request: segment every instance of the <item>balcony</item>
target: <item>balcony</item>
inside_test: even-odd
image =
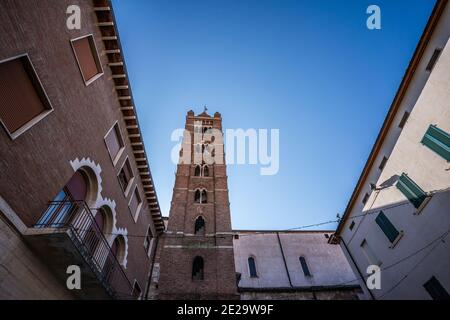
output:
[[[117,246],[111,247],[89,208],[84,201],[52,201],[40,219],[25,235],[26,242],[49,267],[57,278],[66,286],[66,281],[71,274],[66,273],[68,265],[76,265],[80,267],[81,275],[81,289],[73,289],[72,291],[77,298],[84,299],[135,299],[132,295],[132,286],[117,258]]]

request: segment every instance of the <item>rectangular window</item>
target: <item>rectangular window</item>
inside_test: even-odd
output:
[[[426,198],[426,193],[410,178],[404,173],[402,173],[402,174],[399,178],[397,183],[396,186],[407,198],[413,205],[415,208],[419,208],[420,206]]]
[[[116,122],[114,126],[110,129],[104,139],[109,153],[114,165],[116,164],[122,153],[124,149],[124,144],[118,123]]]
[[[429,293],[433,300],[448,300],[450,299],[450,295],[449,294],[439,281],[433,276],[423,285],[426,291]]]
[[[381,261],[377,258],[374,252],[365,239],[361,242],[361,248],[365,256],[370,264],[381,265]]]
[[[369,194],[366,193],[362,201],[363,204],[365,205],[367,202],[369,198]]]
[[[433,69],[436,63],[439,58],[442,51],[442,49],[441,48],[437,48],[433,53],[428,64],[426,68],[426,71],[431,72]]]
[[[128,158],[127,158],[124,163],[118,175],[118,177],[119,183],[125,195],[128,195],[131,184],[132,178],[133,180],[133,175],[131,167]]]
[[[137,186],[136,186],[134,190],[133,194],[129,203],[129,207],[132,214],[135,222],[137,221],[138,217],[142,202],[141,198],[139,194]]]
[[[97,51],[94,39],[92,35],[88,35],[83,37],[71,40],[72,47],[80,70],[84,81],[87,86],[101,76],[103,72],[99,57]]]
[[[409,117],[409,112],[405,111],[405,112],[399,124],[399,128],[403,128],[407,121]]]
[[[153,238],[150,226],[148,226],[147,233],[144,242],[144,247],[147,254],[148,255],[150,254],[153,242]]]
[[[423,144],[435,152],[449,162],[450,162],[450,135],[446,132],[434,125],[430,125],[423,138],[421,142]]]
[[[378,225],[389,240],[392,243],[396,240],[399,235],[399,232],[385,215],[382,210],[378,215],[375,220]]]
[[[0,120],[10,137],[14,139],[38,122],[52,111],[52,107],[33,66],[27,54],[5,60],[0,62]]]
[[[305,258],[303,257],[301,257],[299,258],[300,262],[303,272],[306,277],[310,277],[312,276],[307,263]]]
[[[355,223],[356,222],[352,221],[349,227],[350,230],[354,230],[353,229],[355,225]]]
[[[383,170],[386,164],[388,159],[386,159],[388,158],[384,156],[381,162],[380,161],[379,169],[382,170]]]

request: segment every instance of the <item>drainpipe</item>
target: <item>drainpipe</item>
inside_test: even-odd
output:
[[[157,236],[155,240],[155,248],[152,257],[151,267],[148,279],[146,292],[145,295],[145,299],[148,300],[149,289],[150,289],[151,284],[151,280],[153,272],[154,265],[156,257],[158,245],[159,239],[159,237],[163,235],[162,234],[158,236]]]
[[[361,271],[356,263],[356,262],[348,248],[345,242],[341,236],[338,236],[340,241],[342,242],[353,264],[356,268],[360,277],[363,281],[365,287],[369,293],[371,297],[372,300],[376,300],[376,299],[372,292],[367,286],[366,282],[363,280],[365,279]]]
[[[283,260],[287,275],[289,281],[290,287],[293,287],[290,276],[287,265],[283,249],[279,234],[279,232],[276,232],[279,246],[280,248]]]

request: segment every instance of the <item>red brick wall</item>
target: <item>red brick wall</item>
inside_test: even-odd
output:
[[[1,0],[0,5],[0,60],[21,54],[28,53],[55,111],[13,141],[9,137],[4,130],[0,130],[0,193],[27,226],[31,226],[40,216],[44,210],[48,201],[52,200],[74,173],[69,161],[78,158],[88,157],[102,168],[102,196],[116,201],[117,227],[127,228],[129,234],[145,236],[148,225],[152,223],[146,200],[136,224],[133,220],[127,205],[130,195],[126,199],[118,183],[117,176],[120,165],[128,154],[134,173],[138,172],[122,118],[116,93],[104,49],[91,0],[47,0],[43,1],[25,0]],[[87,87],[84,83],[70,44],[70,40],[88,34],[93,34],[105,74]],[[136,277],[144,291],[150,263],[143,246],[144,239],[140,237],[128,237],[128,264],[126,272],[131,282]],[[127,148],[115,168],[113,165],[103,139],[107,132],[118,119]],[[74,3],[81,7],[81,30],[67,30],[66,25],[66,7]],[[141,185],[139,185],[140,195],[144,198]]]
[[[159,261],[161,268],[158,288],[160,299],[238,299],[237,292],[234,259],[232,235],[228,234],[215,234],[219,232],[231,233],[231,226],[226,173],[226,166],[210,166],[209,177],[194,177],[195,165],[183,164],[178,165],[174,191],[167,231],[159,243],[160,256]],[[192,264],[195,256],[201,256],[204,260],[204,280],[192,280]],[[208,204],[194,204],[194,192],[196,188],[206,188],[208,192]],[[193,236],[195,219],[201,214],[205,221],[205,236]],[[192,124],[196,118],[189,114],[186,121],[186,129],[193,132]],[[213,120],[215,128],[221,129],[221,117],[205,119]],[[216,190],[216,188],[225,190],[224,191]]]

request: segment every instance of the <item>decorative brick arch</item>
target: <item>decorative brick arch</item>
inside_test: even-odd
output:
[[[127,265],[128,245],[128,238],[127,236],[128,232],[126,228],[117,228],[117,220],[116,205],[115,201],[108,198],[103,198],[102,193],[102,179],[100,175],[102,171],[101,166],[93,161],[88,157],[80,160],[77,158],[69,162],[75,172],[77,171],[81,171],[88,175],[90,182],[89,200],[88,205],[95,208],[106,208],[107,213],[110,213],[110,218],[108,229],[108,233],[105,237],[110,247],[117,236],[123,236],[124,248],[123,257],[118,261],[125,269]],[[98,210],[92,213],[95,215]]]

